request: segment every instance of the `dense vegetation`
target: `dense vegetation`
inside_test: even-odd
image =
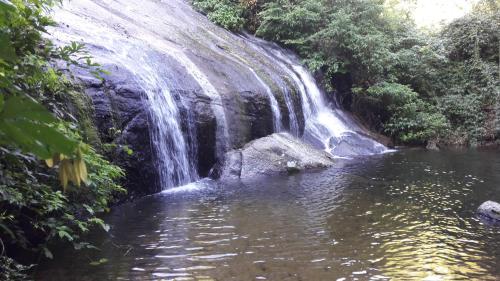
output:
[[[500,20],[499,0],[484,0],[479,2],[471,13],[452,22],[440,30],[431,32],[417,29],[409,14],[395,6],[400,1],[365,0],[193,0],[193,5],[204,13],[217,24],[234,31],[245,29],[263,38],[274,41],[297,51],[309,68],[319,74],[326,89],[337,93],[337,97],[345,107],[358,115],[371,127],[389,135],[397,142],[414,144],[437,143],[451,145],[473,145],[495,141],[498,137],[497,119],[499,87]]]
[[[238,31],[245,29],[263,38],[277,42],[298,52],[310,69],[316,72],[329,92],[336,92],[341,103],[359,116],[372,127],[392,136],[397,142],[421,144],[431,142],[446,144],[470,145],[497,140],[500,130],[497,126],[499,85],[500,25],[499,3],[495,0],[482,0],[472,12],[434,33],[418,30],[409,16],[385,0],[193,0],[193,4],[215,22],[228,29]],[[51,243],[63,241],[78,249],[93,248],[85,239],[85,234],[95,226],[107,231],[108,227],[99,217],[123,190],[119,183],[124,174],[121,168],[109,162],[103,155],[110,146],[102,142],[93,124],[89,100],[79,87],[72,82],[71,67],[85,67],[98,76],[102,71],[85,52],[84,46],[74,43],[68,46],[57,46],[42,36],[53,22],[45,14],[58,0],[0,0],[0,280],[20,280],[27,277],[23,272],[42,257],[52,258]]]
[[[52,259],[51,242],[62,241],[70,243],[77,249],[93,247],[82,236],[95,226],[107,230],[108,226],[97,216],[106,210],[117,194],[124,191],[117,181],[123,176],[123,170],[109,162],[100,154],[107,146],[100,141],[92,124],[90,108],[86,97],[79,88],[71,82],[71,74],[68,70],[71,66],[86,67],[97,75],[102,70],[91,61],[81,45],[74,43],[69,46],[57,47],[42,36],[52,21],[44,14],[57,2],[50,0],[1,0],[0,5],[0,280],[15,280],[27,278],[22,271],[30,269],[24,265],[35,263],[43,256]]]

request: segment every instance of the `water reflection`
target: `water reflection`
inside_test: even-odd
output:
[[[243,186],[215,186],[211,184],[190,192],[172,192],[151,197],[118,208],[106,219],[112,226],[111,237],[96,233],[96,241],[101,244],[102,251],[99,257],[109,258],[109,263],[96,267],[89,266],[87,259],[71,258],[74,254],[66,250],[58,254],[63,257],[43,266],[39,273],[40,280],[116,280],[497,280],[500,276],[500,229],[486,225],[474,217],[475,208],[484,200],[500,198],[500,178],[496,172],[500,169],[497,153],[432,153],[420,151],[407,151],[391,155],[385,155],[361,160],[341,161],[333,169],[317,173],[270,179]]]

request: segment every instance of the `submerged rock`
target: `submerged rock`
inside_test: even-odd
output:
[[[492,201],[487,201],[480,205],[480,206],[477,211],[480,216],[495,220],[500,222],[500,203],[499,203]]]
[[[292,173],[312,169],[326,168],[334,164],[333,157],[325,151],[319,150],[297,138],[287,133],[278,133],[252,141],[239,150],[233,150],[227,153],[225,162],[219,168],[218,174],[221,181],[234,180],[236,179],[247,180],[264,176]]]

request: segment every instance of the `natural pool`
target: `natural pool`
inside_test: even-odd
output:
[[[44,280],[500,280],[500,227],[486,224],[475,216],[475,209],[485,200],[500,201],[500,151],[435,152],[420,150],[405,150],[396,153],[351,160],[338,160],[337,166],[325,171],[262,180],[251,183],[219,187],[211,183],[186,192],[171,192],[152,196],[116,208],[105,219],[111,226],[110,234],[95,233],[93,239],[101,251],[87,255],[76,255],[68,249],[60,249],[55,260],[44,264],[38,270],[37,279]],[[109,261],[97,266],[90,265],[88,261],[105,258]]]

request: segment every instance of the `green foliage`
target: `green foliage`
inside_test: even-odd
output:
[[[109,205],[114,202],[116,195],[125,192],[118,183],[124,175],[122,169],[110,163],[93,148],[83,143],[89,140],[99,148],[100,141],[91,121],[83,93],[70,81],[71,75],[56,67],[57,63],[64,63],[68,66],[75,65],[88,68],[95,76],[103,72],[99,65],[93,63],[81,44],[73,43],[68,46],[57,47],[42,37],[46,27],[53,22],[45,15],[52,5],[60,2],[51,0],[0,0],[0,241],[1,247],[0,279],[15,280],[24,278],[20,272],[26,269],[11,258],[15,253],[17,259],[27,252],[29,256],[43,255],[51,259],[50,242],[63,240],[78,249],[93,247],[81,237],[96,226],[106,231],[110,229],[99,217],[100,213],[108,211]],[[65,191],[59,187],[57,171],[46,166],[58,167]],[[78,187],[83,179],[86,183],[86,187]],[[39,160],[46,159],[47,165]]]
[[[81,234],[89,231],[92,227],[97,226],[107,230],[107,226],[97,216],[100,212],[107,211],[114,194],[125,191],[115,181],[124,175],[121,169],[112,165],[91,149],[84,157],[89,167],[89,185],[85,188],[78,188],[74,185],[64,193],[60,190],[54,189],[57,184],[57,178],[54,173],[30,155],[23,155],[16,151],[1,148],[0,155],[0,205],[1,209],[0,220],[2,239],[10,247],[14,246],[29,251],[40,252],[49,258],[53,258],[47,244],[52,240],[62,240],[72,243],[76,249],[91,246],[81,240]]]
[[[269,40],[276,41],[298,49],[303,46],[308,36],[312,34],[323,22],[322,6],[320,1],[299,1],[299,2],[287,0],[279,0],[277,1],[271,1],[264,4],[263,9],[260,13],[261,23],[256,32],[257,35]]]
[[[12,259],[4,256],[0,256],[0,264],[2,264],[2,267],[0,267],[0,280],[18,281],[22,281],[31,280],[28,275],[24,272],[28,271],[31,268],[28,266],[24,266],[18,263]]]
[[[498,0],[482,0],[477,3],[473,12],[452,22],[441,31],[430,34],[416,28],[407,11],[399,11],[396,4],[400,1],[367,0],[269,0],[254,3],[249,11],[246,5],[240,5],[244,10],[241,14],[255,24],[256,35],[296,50],[310,69],[322,72],[324,87],[334,93],[335,87],[332,81],[339,76],[348,75],[352,81],[352,93],[346,93],[351,97],[342,99],[352,102],[343,105],[352,110],[369,124],[393,136],[396,141],[407,143],[424,143],[430,139],[457,144],[471,143],[492,138],[500,132],[491,132],[491,128],[498,127],[491,124],[491,113],[498,103],[500,74],[499,69],[500,42],[499,35],[500,16]],[[197,0],[196,2],[209,3],[211,0]],[[458,135],[461,141],[455,141]]]
[[[194,6],[201,11],[207,14],[208,18],[215,23],[225,28],[230,30],[237,31],[241,29],[246,22],[244,18],[242,17],[243,9],[240,5],[239,2],[235,2],[231,0],[194,0],[193,3]]]
[[[500,14],[497,12],[491,12],[483,13],[477,12],[465,16],[454,21],[443,30],[441,36],[446,42],[448,55],[452,60],[461,61],[472,59],[480,59],[486,61],[498,61],[499,51],[498,47],[500,36],[498,31],[500,28]]]
[[[446,117],[438,111],[436,107],[420,99],[418,94],[409,87],[401,84],[384,82],[370,87],[364,94],[380,105],[381,110],[387,111],[388,120],[384,120],[384,128],[386,132],[407,143],[423,143],[430,139],[435,139],[443,135],[449,127]]]
[[[58,121],[44,107],[28,96],[15,95],[6,99],[3,105],[0,109],[0,145],[14,145],[20,148],[25,152],[34,154],[43,159],[51,158],[56,153],[62,153],[66,155],[73,155],[78,145],[76,141],[68,137],[56,129]]]
[[[42,15],[42,10],[53,3],[48,1],[25,2],[17,1],[13,4],[8,1],[3,1],[0,7],[0,46],[1,51],[0,62],[0,119],[0,145],[14,145],[26,152],[33,153],[42,158],[48,158],[58,151],[71,156],[79,144],[57,130],[59,121],[44,107],[40,105],[36,99],[41,97],[48,90],[59,90],[60,86],[59,77],[55,71],[48,63],[46,58],[56,53],[55,49],[50,47],[38,48],[43,42],[41,35],[45,26],[50,23],[50,19]]]

